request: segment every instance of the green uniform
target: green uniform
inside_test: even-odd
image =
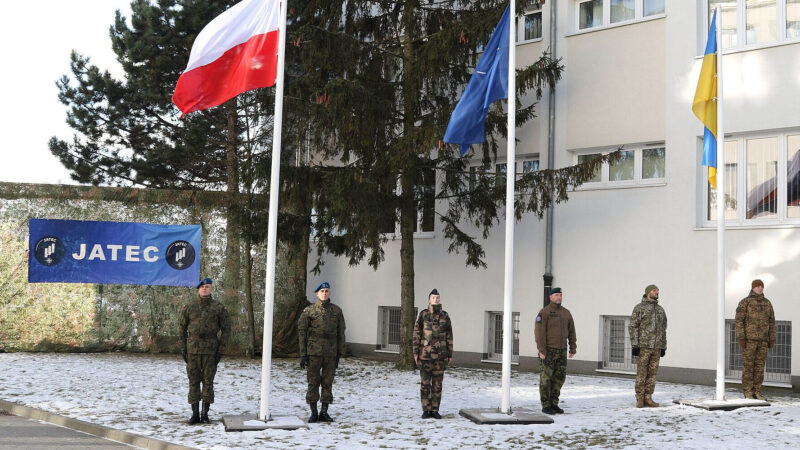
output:
[[[344,353],[345,347],[345,322],[341,308],[328,301],[320,300],[305,308],[301,315],[298,323],[299,345],[300,355],[308,357],[307,370],[308,389],[306,396],[306,402],[316,404],[320,399],[320,385],[322,389],[321,399],[323,403],[333,403],[332,386],[335,374],[336,358]]]
[[[667,318],[663,307],[659,305],[657,300],[643,296],[642,300],[634,308],[630,319],[629,332],[632,348],[640,348],[637,364],[637,373],[635,385],[635,392],[637,396],[653,395],[662,349],[666,351],[667,345],[666,335],[667,323]]]
[[[774,344],[776,337],[775,319],[774,312],[771,302],[762,295],[757,295],[751,290],[750,295],[741,300],[736,310],[735,320],[737,340],[745,341],[745,346],[742,350],[743,369],[742,376],[742,387],[746,397],[756,393],[760,393],[763,381],[764,371],[769,347]]]
[[[538,351],[545,355],[545,359],[541,363],[542,367],[540,381],[540,398],[543,408],[554,407],[558,405],[561,387],[565,381],[567,361],[567,345],[571,354],[576,353],[576,333],[573,319],[570,312],[566,308],[551,302],[540,311],[535,320],[535,338]]]
[[[186,366],[190,386],[188,400],[191,405],[202,400],[209,404],[214,402],[214,394],[213,383],[217,368],[216,354],[221,353],[230,335],[231,330],[229,313],[223,305],[210,296],[197,298],[185,306],[181,311],[179,327],[183,348],[188,352],[188,360]]]
[[[453,335],[451,322],[448,313],[441,309],[441,305],[430,305],[429,308],[420,312],[414,327],[412,348],[415,356],[420,360],[420,374],[421,378],[420,389],[421,402],[423,411],[438,412],[441,400],[443,377],[448,358],[452,358],[453,350]]]

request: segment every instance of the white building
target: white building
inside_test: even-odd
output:
[[[800,194],[798,171],[800,152],[800,1],[791,0],[550,0],[519,19],[517,60],[521,66],[539,57],[550,45],[551,8],[556,3],[555,53],[566,67],[555,93],[554,168],[572,165],[593,154],[611,151],[624,144],[625,157],[571,194],[569,201],[554,208],[551,271],[577,324],[578,351],[567,370],[585,373],[635,373],[625,321],[649,284],[658,284],[669,321],[667,355],[662,361],[658,379],[713,384],[716,365],[716,234],[705,169],[700,167],[703,128],[691,110],[709,24],[708,3],[723,5],[726,180],[728,203],[726,320],[732,321],[738,301],[748,294],[752,278],[762,279],[776,312],[779,340],[769,356],[766,382],[800,389],[800,353],[792,348],[791,329],[800,322]],[[499,367],[503,298],[503,220],[484,243],[488,269],[465,268],[463,255],[449,254],[438,222],[422,221],[415,241],[416,307],[425,308],[427,293],[436,286],[454,323],[456,363]],[[350,268],[345,260],[328,257],[322,274],[309,280],[309,287],[324,279],[332,283],[333,300],[342,307],[348,321],[347,340],[356,354],[393,358],[399,336],[400,270],[399,240],[386,244],[386,260],[376,272],[366,265]],[[547,221],[528,216],[516,224],[514,266],[515,361],[523,370],[538,365],[533,337],[534,319],[543,303]],[[517,172],[548,167],[548,97],[537,106],[537,118],[518,131]],[[741,357],[736,341],[727,333],[726,377],[738,380]]]

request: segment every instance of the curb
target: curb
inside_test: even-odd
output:
[[[128,432],[71,418],[22,405],[0,400],[0,409],[15,415],[45,422],[83,432],[88,434],[118,442],[150,450],[184,450],[193,448],[167,442],[157,439],[138,435]]]

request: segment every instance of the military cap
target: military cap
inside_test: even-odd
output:
[[[551,287],[549,291],[549,295],[551,295],[557,293],[562,293],[562,291],[560,287]]]
[[[330,289],[330,284],[327,282],[321,282],[316,288],[314,292],[316,293],[317,292],[322,289]]]
[[[208,284],[209,285],[213,284],[213,282],[211,278],[210,278],[207,277],[200,280],[197,286],[198,290],[201,286]]]
[[[440,295],[437,289],[435,288],[429,293],[429,297],[433,295]]]
[[[657,285],[651,284],[645,288],[645,296],[646,296],[653,290],[658,289]]]
[[[754,279],[751,284],[751,288],[754,288],[758,286],[764,287],[764,285],[763,281],[759,279]]]

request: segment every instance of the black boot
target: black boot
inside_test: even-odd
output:
[[[328,415],[327,411],[329,405],[326,403],[322,403],[322,406],[319,415],[319,420],[323,422],[332,422],[332,418]]]
[[[431,412],[427,411],[424,411],[421,417],[422,418],[424,419],[431,418]]]
[[[442,417],[437,410],[429,412],[431,413],[429,417],[436,419],[442,419]]]
[[[199,403],[192,403],[191,405],[192,411],[192,415],[188,422],[188,424],[192,425],[196,424],[200,422]]]
[[[314,423],[318,422],[319,418],[316,402],[309,404],[311,412],[311,414],[308,421],[310,423]]]
[[[204,401],[202,407],[202,412],[200,418],[200,422],[206,424],[210,423],[210,418],[209,420],[208,414],[210,406],[210,403]]]

